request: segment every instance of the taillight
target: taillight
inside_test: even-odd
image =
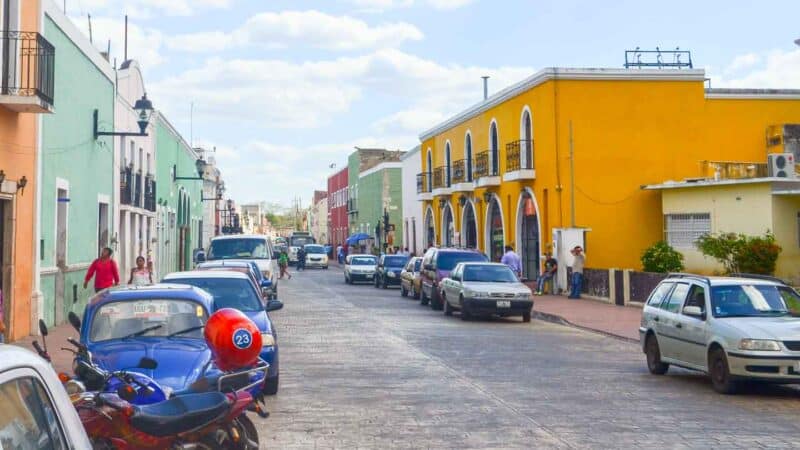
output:
[[[71,380],[71,377],[65,373],[61,372],[57,374],[59,379],[62,383],[65,383]]]

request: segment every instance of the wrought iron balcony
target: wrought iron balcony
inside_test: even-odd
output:
[[[134,177],[135,182],[133,192],[133,199],[132,203],[134,207],[141,208],[142,206],[142,197],[143,177],[140,171]]]
[[[39,33],[33,32],[0,30],[0,88],[0,104],[9,109],[20,112],[51,112],[54,104],[54,85],[55,49],[53,45]]]
[[[496,164],[490,164],[490,150],[486,150],[477,154],[475,159],[474,178],[479,179],[477,178],[489,177],[498,175]]]
[[[534,144],[532,140],[519,140],[506,144],[506,172],[510,172],[522,170],[528,170],[533,169]]]
[[[152,212],[156,212],[156,182],[152,174],[150,174],[145,177],[144,207],[144,209]]]
[[[431,178],[429,172],[424,172],[417,174],[417,194],[427,193],[431,193]]]
[[[443,188],[447,187],[445,183],[446,182],[445,177],[445,167],[441,166],[433,170],[433,189]]]
[[[452,183],[455,184],[463,183],[469,181],[467,178],[467,160],[464,159],[455,161],[452,165]]]
[[[131,205],[133,198],[133,187],[134,181],[132,167],[126,167],[121,170],[120,193],[120,201],[122,205]]]

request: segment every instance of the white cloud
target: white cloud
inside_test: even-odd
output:
[[[739,67],[735,76],[725,77],[731,70],[724,71],[722,75],[712,77],[712,87],[755,88],[798,88],[800,84],[800,48],[791,50],[774,50],[761,55],[756,54],[740,56],[734,59],[729,66]]]
[[[164,56],[161,50],[164,37],[160,31],[142,27],[130,22],[128,33],[128,55],[130,59],[136,59],[145,69],[156,66],[164,62]],[[101,51],[106,51],[110,39],[112,54],[118,56],[120,65],[124,54],[124,21],[105,17],[92,17],[92,33],[94,46]],[[71,17],[72,20],[86,36],[89,36],[87,18]]]
[[[735,72],[752,67],[759,63],[761,59],[759,55],[755,53],[749,53],[745,54],[736,56],[732,62],[725,68],[725,73],[731,73]]]
[[[224,9],[231,6],[233,0],[81,0],[77,5],[77,9],[80,15],[91,14],[112,13],[116,15],[128,15],[135,18],[147,18],[160,15],[177,16],[190,16],[205,10]],[[69,2],[67,8],[69,14],[75,14],[74,6]]]
[[[283,48],[291,46],[311,47],[332,50],[357,50],[398,46],[404,42],[422,40],[423,34],[417,27],[403,22],[382,24],[371,26],[364,21],[347,16],[336,16],[313,10],[299,11],[265,12],[252,17],[241,26],[229,34],[218,31],[195,33],[175,36],[167,43],[171,49],[195,52],[220,51],[231,46],[250,45],[271,48]]]

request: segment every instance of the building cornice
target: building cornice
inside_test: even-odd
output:
[[[425,141],[478,115],[522,93],[551,80],[576,80],[599,81],[625,80],[638,81],[680,81],[703,82],[705,78],[705,73],[704,69],[673,70],[597,68],[564,68],[552,67],[546,68],[523,80],[506,88],[440,124],[426,131],[419,136],[420,141]]]

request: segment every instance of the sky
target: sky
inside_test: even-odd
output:
[[[91,14],[94,43],[104,51],[110,39],[113,59],[123,62],[124,14],[130,15],[128,56],[142,64],[148,96],[194,146],[217,147],[216,158],[231,197],[240,202],[265,201],[289,205],[296,196],[308,205],[314,189],[325,189],[328,175],[346,166],[346,159],[356,146],[408,150],[419,144],[419,134],[482,99],[482,75],[489,75],[489,95],[546,67],[622,67],[626,48],[691,50],[695,68],[704,68],[714,87],[800,88],[800,48],[792,42],[800,36],[800,2],[776,0],[761,2],[742,0],[601,1],[593,0],[133,0],[66,0],[68,14],[84,31],[88,29],[87,14]]]

